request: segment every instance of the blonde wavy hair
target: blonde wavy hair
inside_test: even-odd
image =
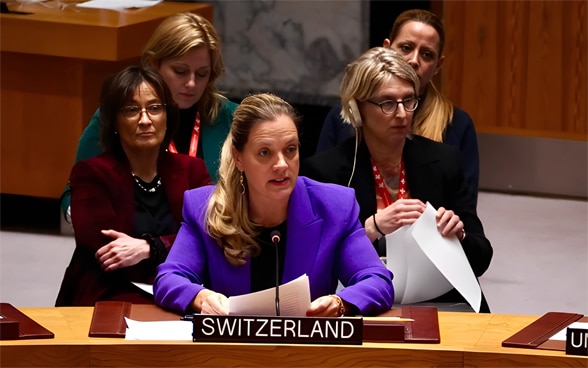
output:
[[[224,65],[219,38],[215,29],[209,21],[199,15],[191,13],[177,13],[165,19],[156,29],[142,52],[142,64],[146,67],[158,67],[163,60],[180,58],[193,48],[198,47],[206,47],[210,53],[211,63],[211,71],[210,78],[201,98],[197,103],[197,108],[203,122],[211,124],[215,121],[219,112],[221,102],[227,99],[218,92],[215,84],[217,80],[224,72]]]
[[[363,54],[356,60],[347,66],[340,88],[340,94],[342,106],[341,115],[345,122],[357,126],[353,123],[358,119],[353,116],[354,104],[352,101],[365,101],[371,99],[383,84],[387,82],[394,76],[410,82],[414,90],[415,96],[417,95],[419,88],[419,79],[415,71],[401,55],[394,50],[382,47],[374,47]]]
[[[419,105],[413,117],[413,121],[412,130],[414,134],[420,135],[439,142],[443,141],[444,134],[447,127],[452,122],[453,116],[453,103],[439,92],[432,80],[426,85],[424,93],[420,97]],[[443,53],[445,41],[445,34],[444,27],[440,18],[430,11],[418,9],[414,9],[403,12],[396,19],[389,34],[389,38],[392,44],[405,24],[412,21],[422,23],[430,26],[435,29],[439,37],[439,49],[437,54],[439,58]]]
[[[237,152],[242,152],[248,140],[249,135],[253,127],[262,122],[273,121],[284,115],[290,117],[299,130],[300,117],[296,113],[293,107],[281,98],[269,93],[250,95],[242,101],[235,111],[230,132],[223,145],[221,152],[219,172],[219,181],[209,201],[206,215],[208,235],[217,240],[220,247],[224,250],[224,254],[228,262],[234,265],[241,265],[245,263],[248,256],[255,256],[259,254],[260,248],[255,238],[261,233],[261,227],[250,219],[248,212],[248,189],[243,195],[241,191],[240,176],[246,174],[238,171],[232,152],[233,147]],[[245,189],[247,187],[246,179],[244,180]]]

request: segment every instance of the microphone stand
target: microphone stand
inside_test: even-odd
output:
[[[279,276],[279,264],[278,249],[278,245],[280,241],[280,233],[277,229],[271,232],[271,240],[275,247],[276,274],[275,300],[276,316],[280,316],[279,288],[280,283]]]

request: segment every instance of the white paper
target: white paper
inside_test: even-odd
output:
[[[125,340],[167,340],[192,341],[193,325],[192,321],[157,321],[143,322],[125,318],[127,326]],[[311,302],[309,282],[308,276],[305,274],[286,284],[280,286],[280,316],[305,316]],[[229,298],[229,315],[242,315],[275,316],[275,288],[271,288],[261,291]],[[133,283],[139,287],[148,284]]]
[[[305,316],[311,302],[309,282],[308,276],[305,274],[279,287],[280,316]],[[229,304],[229,315],[245,315],[268,316],[276,316],[275,299],[275,288],[271,288],[257,292],[228,298]]]
[[[402,304],[416,303],[432,299],[442,295],[454,288],[458,290],[475,311],[479,313],[481,301],[481,290],[461,245],[456,237],[450,238],[443,237],[436,228],[436,210],[428,203],[425,211],[416,222],[409,226],[405,226],[386,236],[387,266],[394,274],[393,282],[395,293],[395,302]]]
[[[138,282],[132,282],[132,284],[145,292],[151,295],[153,295],[153,285],[151,284],[142,283]]]
[[[413,236],[414,224],[400,228],[395,232],[387,236],[386,240],[387,248],[387,267],[393,272],[394,276],[393,282],[395,294],[395,303],[406,304],[414,303],[429,300],[444,294],[453,288],[449,282],[440,275],[439,271],[429,259],[418,245]]]
[[[153,321],[145,322],[133,320],[125,317],[127,327],[125,336],[125,340],[167,340],[192,341],[193,325],[192,321],[183,321],[178,319],[177,321]]]
[[[555,340],[566,341],[566,338],[567,328],[586,329],[588,329],[588,322],[575,322],[567,326],[561,330],[551,337],[550,336],[549,340]]]
[[[77,7],[88,8],[94,8],[115,10],[119,10],[133,8],[143,8],[155,5],[161,2],[163,0],[93,0],[80,3],[76,4]]]

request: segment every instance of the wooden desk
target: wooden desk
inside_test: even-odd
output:
[[[540,316],[507,315],[493,314],[477,338],[474,345],[465,349],[464,354],[464,366],[489,367],[588,367],[588,357],[565,355],[564,351],[543,350],[537,349],[501,348],[501,342],[536,320]]]
[[[0,152],[0,192],[5,193],[51,198],[59,198],[65,186],[74,162],[76,148],[80,136],[98,105],[100,88],[104,78],[130,64],[138,63],[141,51],[155,29],[163,19],[178,12],[195,12],[212,21],[213,9],[211,5],[195,3],[164,2],[148,8],[120,11],[80,8],[75,6],[76,1],[63,0],[32,4],[8,3],[9,10],[24,12],[29,14],[0,14],[1,77],[0,86],[0,127],[1,131]]]
[[[588,366],[588,358],[569,356],[560,351],[502,348],[500,342],[537,318],[536,316],[479,314],[452,312],[439,312],[441,344],[366,343],[361,346],[229,344],[158,341],[127,341],[120,339],[87,337],[93,308],[20,308],[23,312],[56,334],[54,339],[42,340],[0,341],[0,367],[52,366],[67,367],[79,366],[116,367],[145,366],[154,367],[193,367],[197,366],[214,367],[240,366],[273,367],[363,367],[367,366],[390,367],[414,367],[425,366],[460,367],[464,366],[495,367],[531,366],[584,367]]]

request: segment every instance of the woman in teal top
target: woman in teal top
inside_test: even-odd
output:
[[[220,150],[230,129],[233,113],[237,106],[217,91],[215,82],[225,70],[218,36],[212,24],[202,17],[191,13],[179,13],[169,17],[160,24],[145,47],[142,54],[142,64],[155,70],[161,75],[172,92],[173,98],[180,110],[180,125],[168,149],[172,152],[186,154],[204,159],[212,181],[217,182]],[[76,154],[76,162],[95,156],[103,151],[99,138],[99,111],[97,110],[80,138]],[[62,197],[61,205],[68,220],[70,197],[68,184]]]

